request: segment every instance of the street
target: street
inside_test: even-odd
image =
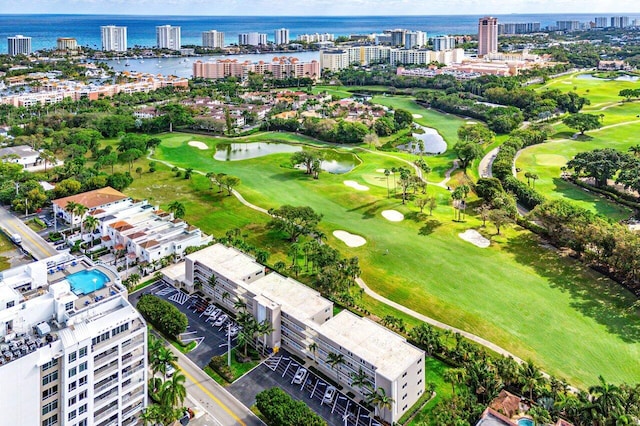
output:
[[[21,247],[29,253],[37,260],[41,260],[52,256],[59,253],[41,237],[26,225],[18,218],[13,215],[3,207],[0,207],[0,226],[6,230],[9,238],[14,234],[20,235],[22,239]]]

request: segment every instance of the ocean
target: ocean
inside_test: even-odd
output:
[[[289,17],[220,16],[139,16],[115,15],[0,15],[0,40],[5,43],[1,51],[7,50],[6,37],[18,34],[32,37],[32,50],[55,48],[57,37],[75,37],[80,45],[96,48],[101,48],[100,26],[107,25],[128,26],[128,46],[152,46],[156,45],[155,26],[170,24],[182,27],[182,45],[194,44],[201,45],[201,32],[213,29],[225,32],[226,44],[237,43],[237,33],[254,31],[267,33],[270,40],[274,37],[273,33],[276,28],[289,28],[291,39],[303,33],[331,33],[337,36],[362,33],[381,32],[386,29],[403,28],[426,31],[429,36],[449,34],[476,34],[479,15],[433,16]],[[540,22],[543,27],[554,24],[559,20],[575,20],[587,22],[595,18],[596,14],[512,14],[510,15],[494,15],[502,22]]]

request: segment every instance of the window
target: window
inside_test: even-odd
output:
[[[77,413],[76,410],[72,410],[74,411],[69,412],[68,417],[69,422],[77,417]]]
[[[87,391],[85,390],[81,392],[80,391],[78,398],[79,400],[83,400],[83,399],[87,398]]]
[[[112,330],[111,335],[112,337],[125,331],[129,329],[129,325],[130,324],[126,323]]]
[[[43,377],[42,381],[42,385],[44,386],[54,381],[58,380],[58,371],[54,371],[54,372],[48,374]]]
[[[79,366],[79,372],[83,372],[83,371],[87,370],[87,363],[86,361],[82,363]]]
[[[58,424],[58,415],[56,414],[51,417],[47,419],[46,419],[42,422],[42,426],[54,426]]]
[[[75,404],[76,404],[77,401],[76,396],[74,396],[70,398],[69,397],[68,404],[69,407]]]
[[[403,383],[402,389],[406,388],[407,384],[406,382],[404,385]]]
[[[109,339],[110,337],[110,333],[107,331],[99,336],[92,339],[92,345],[95,345]]]
[[[87,356],[87,347],[84,347],[79,349],[79,358],[83,358],[83,357]]]
[[[74,377],[77,373],[77,368],[75,367],[71,367],[73,368],[69,369],[68,376],[69,378]]]
[[[65,305],[65,311],[69,311],[73,310],[74,306],[74,303],[72,302],[67,302]]]
[[[78,382],[79,384],[79,386],[83,386],[87,384],[87,376],[84,376],[80,378]]]
[[[402,398],[402,400],[406,399],[407,395],[406,393],[405,393]]]
[[[56,359],[54,359],[50,361],[41,366],[41,371],[46,371],[55,366],[58,364],[58,360]]]
[[[56,385],[54,385],[54,386],[50,388],[43,391],[42,394],[42,399],[43,401],[57,394],[58,390],[58,386]]]
[[[84,419],[80,421],[77,425],[78,426],[87,426],[87,419]]]
[[[77,387],[77,383],[75,381],[70,383],[69,383],[68,387],[69,391],[70,392],[74,391]]]
[[[7,302],[6,307],[7,309],[12,307],[15,306],[15,301],[9,301],[11,302]]]
[[[406,370],[405,372],[402,376],[402,378],[406,377],[407,373]]]
[[[68,355],[68,362],[71,363],[76,361],[77,357],[77,353],[74,351]]]
[[[79,406],[78,411],[79,416],[87,411],[87,404],[82,404],[84,405]]]
[[[421,375],[422,371],[422,369],[420,369],[417,373],[417,375]]]
[[[47,414],[52,411],[56,410],[58,407],[58,400],[55,400],[47,404],[42,407],[42,414],[43,416]]]

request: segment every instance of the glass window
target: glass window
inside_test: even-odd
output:
[[[75,361],[76,361],[77,357],[77,353],[74,351],[68,355],[68,362],[71,363]]]

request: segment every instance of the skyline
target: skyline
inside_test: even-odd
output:
[[[527,0],[433,0],[428,3],[419,3],[409,0],[351,0],[347,2],[336,0],[303,0],[293,3],[283,0],[230,0],[222,4],[217,3],[213,4],[206,0],[42,0],[35,4],[18,2],[3,5],[3,14],[100,14],[123,15],[172,16],[238,16],[245,15],[247,10],[251,10],[251,16],[333,16],[428,15],[465,15],[478,14],[482,15],[542,13],[547,14],[569,13],[602,14],[640,14],[636,0],[540,0],[532,4]]]

